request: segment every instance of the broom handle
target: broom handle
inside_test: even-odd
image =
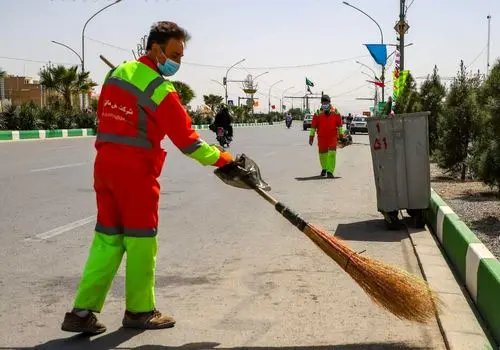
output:
[[[274,206],[276,210],[292,224],[297,227],[300,231],[304,232],[304,231],[309,225],[305,220],[301,218],[299,214],[296,213],[288,207],[274,198],[269,194],[262,189],[255,187],[254,190],[268,202]]]
[[[99,56],[101,59],[103,61],[112,69],[116,67],[108,60],[102,55],[99,55]]]

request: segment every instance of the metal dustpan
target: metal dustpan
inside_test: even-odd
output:
[[[270,191],[271,188],[262,178],[260,170],[258,166],[254,161],[244,154],[242,154],[237,156],[235,160],[231,163],[214,171],[215,175],[228,185],[239,188],[248,189],[259,189],[265,191]]]

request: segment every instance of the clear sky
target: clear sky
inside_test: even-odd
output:
[[[362,72],[372,73],[354,62],[358,60],[380,72],[380,68],[369,55],[364,43],[380,43],[379,29],[369,18],[336,0],[124,0],[99,14],[88,24],[85,34],[85,66],[97,83],[101,83],[108,67],[98,58],[101,53],[114,63],[133,59],[132,52],[141,37],[147,34],[152,23],[159,20],[171,20],[186,28],[193,37],[186,47],[184,60],[179,73],[173,78],[187,82],[194,90],[197,96],[191,104],[195,107],[203,103],[202,95],[210,93],[224,95],[224,89],[211,79],[221,81],[227,67],[245,57],[245,62],[230,72],[229,79],[243,80],[249,72],[255,75],[270,71],[257,80],[259,84],[261,110],[267,111],[269,88],[275,81],[284,80],[272,88],[272,104],[278,105],[284,89],[295,86],[286,93],[299,95],[305,91],[304,79],[307,75],[315,84],[313,92],[326,91],[342,112],[360,113],[371,105],[371,101],[356,101],[355,97],[373,97],[373,89]],[[455,76],[461,58],[474,71],[486,69],[487,15],[491,13],[491,63],[500,57],[500,47],[496,33],[500,33],[500,0],[414,0],[406,16],[410,26],[405,42],[414,44],[406,49],[404,66],[416,76],[426,76],[437,63],[441,76]],[[63,42],[81,54],[81,36],[83,25],[90,16],[113,0],[0,0],[0,67],[10,74],[24,75],[36,77],[43,62],[79,64],[77,56],[66,48],[53,44],[51,40]],[[367,12],[382,26],[385,43],[396,43],[396,34],[393,28],[399,15],[399,0],[350,0],[351,4]],[[244,96],[240,83],[229,83],[229,98],[237,101],[237,96]],[[335,63],[305,67],[308,65],[331,61]],[[13,60],[5,57],[26,59],[31,61]],[[300,66],[293,68],[273,68],[284,66]],[[388,86],[386,97],[393,92]],[[388,73],[387,80],[391,80],[392,74]],[[293,105],[301,105],[297,99]]]

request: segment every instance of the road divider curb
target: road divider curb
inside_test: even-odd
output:
[[[0,141],[14,141],[27,140],[42,139],[65,138],[78,137],[95,136],[95,132],[94,129],[88,128],[82,129],[64,129],[42,130],[32,130],[10,131],[0,131]],[[233,124],[233,128],[264,126],[269,126],[282,124],[282,122],[276,122],[272,124],[267,123],[237,123]],[[202,125],[193,125],[193,129],[198,130],[208,130],[209,124],[204,124]]]
[[[42,139],[65,138],[76,137],[95,136],[94,129],[88,128],[82,129],[64,129],[42,130],[32,130],[10,131],[0,131],[0,141],[16,141],[34,139]]]
[[[500,262],[477,237],[469,228],[435,191],[431,189],[431,199],[427,217],[428,223],[437,237],[448,258],[454,266],[461,280],[465,285],[470,295],[496,342],[500,345]]]

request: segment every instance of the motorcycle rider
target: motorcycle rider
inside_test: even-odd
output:
[[[290,127],[292,123],[293,117],[292,119],[292,114],[289,112],[288,112],[285,118],[286,123],[287,127]]]
[[[232,117],[227,106],[223,105],[215,116],[214,121],[210,127],[211,131],[217,132],[217,127],[222,127],[226,132],[227,130],[227,136],[229,140],[232,140],[233,134],[233,128],[231,124],[232,122]]]

